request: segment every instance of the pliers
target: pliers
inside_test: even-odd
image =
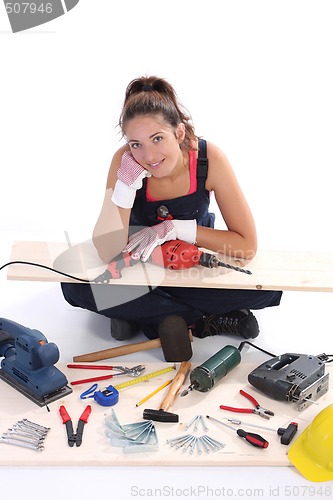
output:
[[[141,365],[134,366],[133,368],[129,368],[122,366],[97,365],[74,364],[68,364],[67,367],[70,368],[79,369],[102,370],[117,370],[121,372],[113,374],[95,377],[74,381],[71,382],[71,385],[75,385],[102,380],[110,379],[116,376],[123,375],[127,375],[133,377],[139,376],[142,371],[145,370],[145,366]]]
[[[91,406],[89,405],[87,406],[82,414],[79,419],[75,434],[74,431],[72,421],[64,405],[61,405],[59,409],[60,414],[62,418],[63,424],[66,424],[66,429],[68,441],[68,446],[73,447],[75,443],[78,448],[82,443],[82,439],[84,427],[88,420],[88,418],[91,412]]]
[[[219,405],[220,409],[223,409],[235,412],[244,413],[253,413],[258,415],[266,419],[270,419],[270,416],[274,416],[274,413],[271,411],[262,407],[254,397],[242,390],[240,390],[239,393],[251,401],[255,407],[254,409],[248,408],[237,408],[223,405]]]

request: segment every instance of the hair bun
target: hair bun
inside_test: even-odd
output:
[[[147,92],[155,90],[154,89],[152,85],[143,85],[141,90],[143,91],[147,91]]]

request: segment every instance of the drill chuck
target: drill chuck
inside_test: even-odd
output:
[[[224,377],[235,367],[240,363],[241,359],[240,351],[236,347],[229,345],[224,347],[214,355],[199,366],[193,369],[190,374],[190,383],[193,388],[201,392],[206,392],[213,388],[216,383]]]
[[[209,268],[215,268],[219,266],[219,262],[218,258],[214,255],[209,253],[203,252],[202,252],[200,256],[200,260],[199,261],[200,265]]]

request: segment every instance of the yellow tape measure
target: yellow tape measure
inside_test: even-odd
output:
[[[117,390],[121,390],[122,389],[133,385],[150,379],[154,377],[158,376],[176,369],[176,367],[175,366],[171,366],[145,375],[140,376],[128,381],[122,383],[115,386],[113,387]]]

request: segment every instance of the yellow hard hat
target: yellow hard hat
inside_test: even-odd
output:
[[[288,451],[288,458],[304,477],[312,481],[317,482],[333,480],[333,403],[318,414],[311,423],[295,441]]]

